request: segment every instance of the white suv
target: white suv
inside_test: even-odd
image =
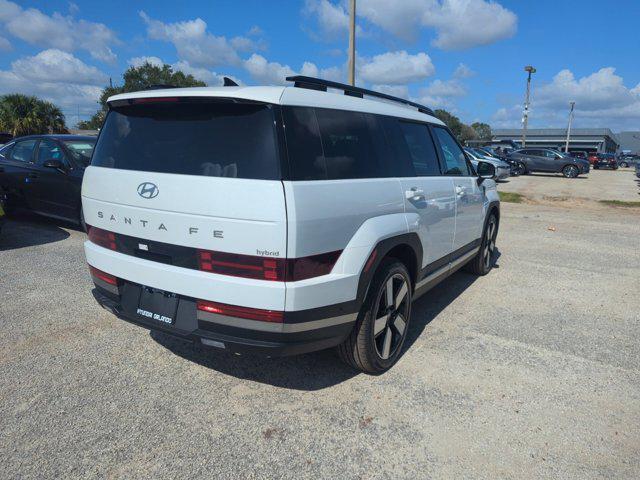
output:
[[[478,176],[449,130],[426,107],[371,91],[306,77],[292,77],[294,87],[231,87],[152,90],[111,96],[109,110],[82,187],[83,212],[90,233],[84,247],[95,286],[94,295],[100,304],[123,319],[232,352],[254,351],[269,356],[290,355],[337,346],[344,361],[371,374],[386,370],[399,359],[410,321],[412,300],[467,263],[474,273],[484,275],[492,268],[500,213],[493,166],[480,161]]]

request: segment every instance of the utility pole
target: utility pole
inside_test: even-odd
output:
[[[568,124],[566,141],[565,148],[565,153],[568,153],[569,144],[570,140],[570,137],[572,122],[575,103],[573,100],[571,103],[570,101],[570,108]]]
[[[530,90],[531,78],[532,74],[536,72],[536,69],[532,66],[525,66],[524,70],[528,73],[526,93],[523,116],[522,123],[523,121],[522,144],[522,148],[526,148],[526,136],[528,123],[528,119],[530,98]]]
[[[350,85],[355,86],[355,45],[356,41],[355,37],[356,15],[356,0],[350,0],[350,14],[349,37],[349,62],[348,82]]]

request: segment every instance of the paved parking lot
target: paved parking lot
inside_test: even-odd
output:
[[[607,207],[569,208],[561,201],[548,204],[503,204],[498,266],[487,278],[458,273],[416,303],[406,352],[397,367],[380,377],[360,375],[342,365],[331,351],[277,360],[232,356],[200,349],[117,320],[94,303],[82,251],[83,233],[58,223],[27,215],[8,222],[0,240],[0,478],[576,478],[637,478],[640,471],[640,220],[640,210]],[[554,189],[581,197],[585,181],[600,186],[594,174],[587,180],[523,177],[501,185],[506,192],[530,188],[529,195],[549,195],[539,189]],[[638,201],[636,182],[621,185]],[[621,175],[625,172],[595,172],[599,175]]]

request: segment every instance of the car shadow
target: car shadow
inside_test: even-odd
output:
[[[334,348],[296,356],[269,359],[264,357],[247,354],[243,355],[235,355],[172,336],[159,331],[150,331],[149,335],[156,342],[178,356],[212,370],[244,380],[248,380],[277,387],[303,391],[316,391],[339,384],[362,373],[341,362]],[[435,317],[477,280],[478,276],[459,271],[428,292],[413,305],[412,318],[403,350],[403,356],[409,347],[416,341]],[[495,269],[500,267],[497,261],[501,255],[497,249]]]
[[[243,380],[247,380],[270,385],[281,388],[304,391],[316,391],[336,385],[356,376],[360,373],[340,361],[336,352],[332,349],[295,356],[276,358],[268,358],[250,354],[236,355],[171,336],[158,331],[149,331],[152,339],[178,356],[212,370]]]
[[[560,173],[540,173],[535,172],[531,173],[527,173],[528,176],[535,177],[561,178],[566,178]],[[589,177],[583,176],[586,174],[581,174],[577,177],[573,178],[569,178],[568,180],[585,180]]]
[[[0,251],[4,251],[46,244],[64,240],[71,235],[58,224],[62,224],[67,228],[79,228],[67,223],[50,219],[34,214],[23,212],[13,214],[7,218],[0,234]]]
[[[441,312],[475,282],[480,278],[476,275],[468,273],[461,269],[427,292],[420,298],[415,301],[412,307],[411,321],[405,342],[404,349],[405,353],[422,334],[427,327]],[[501,268],[498,261],[501,255],[500,251],[496,247],[496,258],[494,268]]]

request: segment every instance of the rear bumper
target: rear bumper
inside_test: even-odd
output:
[[[349,305],[337,305],[325,308],[329,318],[318,318],[319,311],[308,312],[311,320],[305,321],[304,312],[296,312],[282,323],[261,322],[217,315],[199,311],[196,307],[196,299],[180,296],[174,324],[170,325],[141,316],[136,313],[141,286],[130,282],[122,282],[117,289],[106,286],[95,280],[95,288],[92,293],[99,304],[119,318],[147,329],[158,331],[189,341],[233,353],[250,353],[268,357],[276,357],[300,354],[333,347],[343,342],[351,332],[357,317],[357,312],[348,313],[353,307]]]

